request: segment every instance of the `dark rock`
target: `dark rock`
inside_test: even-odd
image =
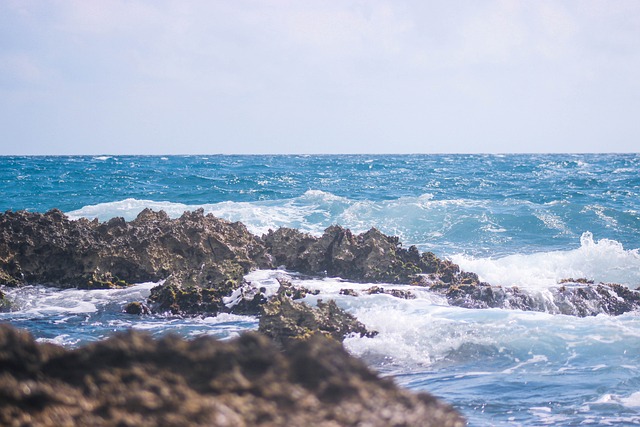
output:
[[[620,284],[607,284],[601,283],[597,285],[577,286],[562,286],[552,291],[554,303],[560,313],[581,316],[594,316],[602,313],[612,315],[619,315],[640,309],[640,292],[636,290],[632,290]]]
[[[562,284],[568,284],[566,283],[573,284],[577,284],[575,283],[582,284],[594,284],[594,281],[589,279],[583,278],[574,279],[572,278],[564,278],[566,279],[562,279],[557,283]]]
[[[124,307],[123,311],[128,314],[139,315],[146,315],[151,314],[151,310],[142,302],[131,302]]]
[[[378,286],[373,286],[365,290],[364,292],[370,295],[377,294],[385,294],[393,296],[398,298],[405,299],[414,299],[417,297],[412,292],[408,290],[394,289],[386,289],[382,287]]]
[[[48,344],[38,344],[26,333],[0,324],[0,425],[58,426],[87,425],[96,426],[328,426],[428,426],[456,427],[465,425],[465,421],[454,409],[425,393],[411,393],[396,386],[391,380],[378,377],[361,362],[349,355],[339,343],[319,336],[293,346],[284,354],[266,338],[250,332],[233,341],[221,342],[207,336],[189,342],[171,335],[155,341],[147,335],[133,331],[70,351]]]
[[[146,208],[131,223],[117,217],[103,223],[82,219],[71,221],[60,210],[52,210],[44,214],[21,211],[0,214],[0,284],[14,286],[27,283],[52,285],[61,287],[104,288],[120,287],[132,283],[162,280],[175,273],[200,272],[204,268],[208,276],[214,276],[218,265],[226,260],[245,272],[255,267],[268,268],[272,266],[270,258],[260,240],[248,232],[244,225],[225,221],[203,213],[201,209],[194,212],[185,212],[179,219],[171,219],[163,212],[154,212]]]
[[[293,343],[306,340],[317,334],[328,336],[337,341],[341,341],[348,335],[353,333],[368,337],[376,336],[377,332],[367,330],[367,328],[353,316],[337,306],[334,300],[325,303],[320,300],[315,308],[301,302],[295,302],[286,295],[286,288],[281,286],[278,294],[269,300],[267,304],[262,306],[262,312],[259,323],[259,331],[287,349]]]
[[[339,294],[344,295],[350,296],[357,297],[360,295],[358,292],[353,289],[340,289]]]
[[[461,284],[445,286],[440,285],[434,286],[431,289],[445,296],[451,305],[477,309],[492,308],[515,309],[526,311],[536,311],[584,317],[601,314],[618,315],[640,309],[640,292],[619,284],[611,284],[585,285],[581,282],[571,281],[575,286],[564,285],[557,288],[552,288],[546,296],[541,293],[522,290],[517,287],[510,287],[492,286],[486,283],[470,284]]]
[[[282,279],[278,279],[280,286],[278,293],[283,294],[288,297],[294,300],[302,299],[309,295],[317,295],[321,292],[318,290],[311,290],[302,286],[294,285],[288,280]]]
[[[325,275],[361,282],[386,283],[412,283],[420,280],[421,274],[430,274],[433,280],[448,283],[455,282],[461,274],[459,267],[448,261],[442,261],[430,252],[420,254],[415,245],[407,249],[402,248],[398,238],[385,235],[374,228],[359,235],[354,235],[350,230],[337,226],[330,226],[319,239],[294,229],[282,228],[264,235],[263,240],[277,265],[283,265],[288,269],[306,274]]]
[[[10,311],[11,307],[11,303],[6,296],[5,293],[0,290],[0,312],[5,312]]]

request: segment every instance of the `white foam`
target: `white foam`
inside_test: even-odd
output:
[[[148,296],[151,288],[158,284],[149,282],[135,285],[127,288],[114,290],[99,290],[59,289],[41,286],[26,286],[18,288],[11,288],[4,291],[14,307],[13,315],[45,316],[53,314],[69,314],[94,313],[98,311],[99,307],[114,302],[123,304],[137,299],[142,300]]]
[[[525,288],[543,288],[556,285],[560,280],[570,278],[585,278],[599,282],[610,282],[619,283],[634,287],[640,285],[640,255],[637,249],[625,250],[619,242],[607,239],[602,239],[596,242],[591,232],[584,232],[580,240],[581,244],[580,248],[573,250],[536,253],[528,255],[518,254],[496,259],[490,258],[475,258],[463,255],[457,255],[452,257],[453,262],[459,264],[463,270],[476,272],[482,280],[495,285],[512,286],[517,286]]]

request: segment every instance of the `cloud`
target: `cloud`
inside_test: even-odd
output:
[[[0,4],[0,112],[5,114],[0,124],[16,138],[33,141],[54,135],[66,150],[85,150],[79,139],[93,139],[98,152],[111,151],[100,146],[137,152],[208,151],[387,151],[389,147],[403,151],[506,151],[517,148],[512,142],[519,138],[540,149],[580,150],[576,142],[606,137],[620,141],[636,138],[640,64],[640,2],[603,3],[597,0],[520,2],[503,0],[432,2],[409,0],[331,0],[320,2],[238,0],[231,2],[147,0],[35,2],[10,0]],[[39,129],[19,123],[27,117],[42,123]],[[426,141],[448,141],[444,149]]]

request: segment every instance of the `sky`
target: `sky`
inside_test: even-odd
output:
[[[0,5],[0,155],[73,154],[255,154],[387,153],[640,152],[640,0],[444,0],[262,0],[197,1],[181,0],[1,0]]]

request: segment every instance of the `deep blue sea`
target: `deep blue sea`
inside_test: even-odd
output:
[[[318,235],[328,226],[336,223],[360,233],[374,226],[386,233],[399,236],[406,247],[412,244],[455,262],[494,285],[517,286],[526,291],[542,293],[569,277],[640,286],[640,154],[554,154],[550,155],[466,155],[164,156],[0,157],[0,209],[39,211],[59,208],[72,218],[134,218],[145,207],[165,210],[172,218],[197,207],[231,221],[242,221],[256,235],[283,225]],[[349,338],[344,342],[349,351],[408,389],[429,391],[454,405],[467,417],[471,426],[519,426],[640,425],[640,315],[634,312],[617,317],[603,315],[585,318],[501,309],[473,310],[448,306],[447,301],[420,288],[416,300],[402,300],[381,294],[355,298],[337,294],[342,287],[365,288],[371,285],[346,284],[338,279],[309,279],[288,271],[254,271],[247,279],[270,288],[281,275],[322,292],[306,301],[331,298],[380,334],[374,338]],[[15,312],[0,314],[0,320],[28,329],[40,340],[72,347],[103,338],[116,331],[134,327],[158,336],[172,330],[186,337],[208,334],[226,339],[258,327],[256,318],[230,315],[191,319],[157,316],[133,316],[120,313],[124,303],[146,297],[154,283],[143,283],[124,290],[102,291],[58,290],[35,285],[17,289],[2,288],[18,307]]]

